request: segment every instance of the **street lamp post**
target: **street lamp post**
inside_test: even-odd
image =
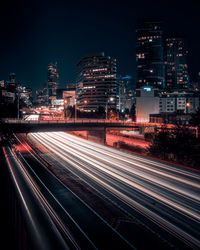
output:
[[[64,119],[68,118],[67,117],[67,113],[66,115],[67,109],[67,103],[68,103],[67,99],[64,99]]]
[[[74,103],[75,105],[74,104],[75,108],[74,121],[78,120],[77,119],[77,89],[76,88],[75,94],[75,98]]]
[[[77,119],[77,103],[75,98],[75,122]]]
[[[18,99],[17,100],[17,117],[19,121],[19,107],[20,95],[19,86],[17,86]]]
[[[187,102],[186,105],[186,113],[190,112],[189,111],[188,109],[190,108],[190,102]]]

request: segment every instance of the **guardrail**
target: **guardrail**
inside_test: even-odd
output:
[[[87,122],[92,123],[128,123],[125,121],[118,121],[114,120],[98,119],[71,119],[59,120],[61,119],[55,120],[29,120],[13,119],[4,119],[3,121],[6,123],[89,123]]]
[[[89,123],[93,123],[112,124],[122,124],[128,126],[128,125],[133,126],[161,126],[165,124],[157,123],[148,123],[136,122],[119,120],[115,120],[97,119],[71,119],[59,120],[61,119],[55,120],[28,120],[10,119],[5,119],[3,120],[5,123],[24,124],[52,124],[50,123],[56,124],[60,124],[67,123],[65,124],[72,123],[76,123],[80,124]],[[172,125],[171,123],[170,125]]]

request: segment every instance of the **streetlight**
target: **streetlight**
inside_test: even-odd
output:
[[[17,103],[17,117],[19,121],[19,112],[20,104],[19,106],[20,99],[20,95],[19,84],[17,87],[17,96],[18,94]]]
[[[75,97],[74,101],[75,107],[75,113],[74,116],[75,114],[74,118],[76,122],[77,118],[77,88],[75,91]]]
[[[75,97],[75,122],[77,119],[77,102]]]
[[[187,107],[190,107],[190,103],[188,101],[186,104]]]
[[[190,102],[187,102],[186,105],[186,113],[188,113],[188,109],[189,109],[191,105]]]
[[[66,99],[64,99],[64,118],[65,120],[67,116],[66,111],[67,113],[67,108],[68,100]]]

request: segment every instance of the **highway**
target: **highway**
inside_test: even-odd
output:
[[[109,249],[115,245],[120,249],[136,248],[140,249],[149,248],[159,249],[180,248],[200,248],[200,173],[189,169],[185,169],[142,157],[126,152],[79,138],[63,132],[45,132],[43,133],[30,133],[27,138],[23,135],[15,136],[16,143],[15,152],[19,160],[39,187],[61,223],[60,228],[67,232],[67,242],[76,248],[88,248]]]

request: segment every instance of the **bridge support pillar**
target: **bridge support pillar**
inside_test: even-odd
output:
[[[139,126],[139,134],[143,135],[145,130],[145,127],[141,126],[140,128]]]
[[[100,130],[99,129],[97,130],[91,130],[87,132],[87,139],[95,142],[106,144],[106,129],[104,128]]]

